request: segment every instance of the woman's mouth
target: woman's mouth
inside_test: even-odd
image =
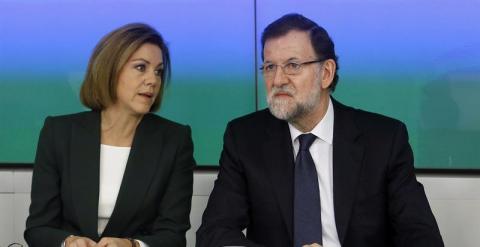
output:
[[[152,93],[146,92],[142,92],[144,93],[139,93],[138,95],[149,98],[152,98],[154,94]]]

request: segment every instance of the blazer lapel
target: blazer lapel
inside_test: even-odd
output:
[[[363,159],[364,147],[361,142],[360,133],[355,125],[355,121],[349,109],[332,99],[334,106],[334,124],[333,147],[333,189],[334,199],[335,217],[339,241],[343,244],[345,238],[354,201],[358,181]]]
[[[71,135],[71,140],[70,145],[71,149],[69,178],[71,182],[72,192],[72,200],[77,214],[76,216],[83,234],[98,238],[97,228],[98,214],[99,178],[100,144],[100,116],[98,112],[89,112],[78,122],[73,124]]]
[[[266,168],[267,176],[270,180],[275,195],[278,201],[287,230],[289,234],[289,237],[292,241],[293,231],[293,191],[294,169],[294,165],[293,148],[291,142],[291,138],[288,124],[284,121],[279,120],[270,115],[266,136],[267,138],[263,145],[264,163]]]
[[[122,234],[128,226],[130,221],[138,211],[149,186],[156,172],[157,167],[156,163],[162,149],[162,138],[153,131],[158,130],[158,126],[154,126],[153,122],[149,121],[150,115],[145,115],[136,130],[132,145],[119,192],[115,206],[111,216],[102,236],[118,236]]]

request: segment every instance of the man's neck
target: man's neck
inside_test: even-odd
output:
[[[310,112],[293,120],[289,121],[293,126],[304,133],[310,132],[323,118],[325,115],[327,111],[329,103],[329,95],[327,94],[325,95],[321,95],[321,99],[318,105]]]

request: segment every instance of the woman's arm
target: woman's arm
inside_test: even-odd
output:
[[[167,247],[176,246],[186,246],[185,232],[190,228],[189,216],[191,207],[191,202],[193,187],[193,170],[196,164],[193,155],[193,144],[191,136],[191,128],[186,126],[176,139],[180,140],[179,145],[175,154],[175,163],[167,187],[163,196],[158,203],[158,207],[157,216],[153,225],[153,235],[133,236],[134,238],[142,241],[151,247],[156,246],[163,246]]]
[[[29,215],[26,222],[26,228],[24,235],[26,241],[30,247],[43,246],[59,246],[71,233],[60,229],[61,223],[62,205],[60,195],[60,185],[61,181],[59,168],[55,158],[54,130],[52,117],[47,117],[40,134],[34,166],[31,191],[31,202]]]

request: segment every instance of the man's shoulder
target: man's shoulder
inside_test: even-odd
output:
[[[335,118],[339,117],[343,121],[353,121],[358,128],[362,130],[375,130],[380,131],[382,130],[389,131],[400,126],[405,124],[399,120],[392,117],[388,116],[378,113],[356,108],[344,105],[337,101],[334,103],[335,109]],[[334,120],[337,121],[337,119]]]
[[[368,111],[360,109],[355,109],[356,114],[356,118],[357,118],[359,123],[368,124],[382,125],[389,126],[402,124],[403,123],[399,120],[389,116],[378,113]]]

